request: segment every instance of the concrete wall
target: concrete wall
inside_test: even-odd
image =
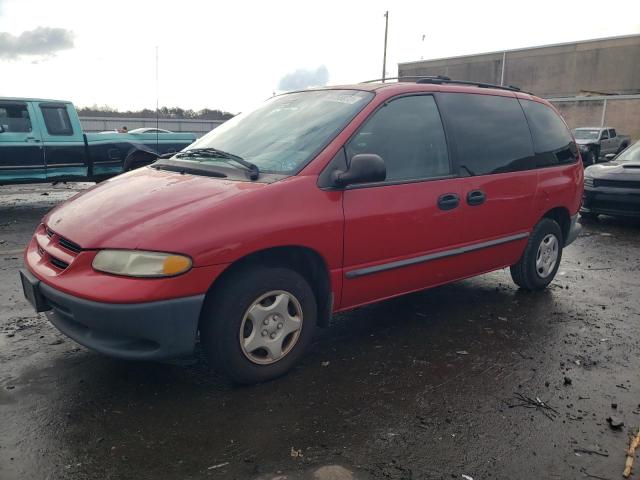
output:
[[[614,128],[619,132],[631,136],[632,140],[640,140],[640,95],[620,98],[613,96],[604,98],[598,97],[591,99],[583,97],[579,100],[573,99],[549,100],[556,106],[571,128],[594,126],[606,126]]]
[[[523,90],[551,100],[561,112],[571,128],[604,125],[613,127],[636,140],[640,139],[640,68],[640,35],[619,37],[473,55],[405,63],[398,64],[398,76],[417,76],[444,75],[454,79],[517,86]],[[615,95],[626,95],[619,98]]]
[[[633,94],[640,93],[640,35],[627,36],[555,45],[432,60],[404,63],[398,64],[398,76],[443,75],[456,79],[517,86],[523,90],[545,97],[558,97],[571,96],[589,93],[602,94]],[[502,80],[504,58],[504,83]]]
[[[80,121],[84,131],[89,132],[95,132],[113,130],[125,126],[130,130],[143,127],[156,128],[156,118],[133,118],[111,117],[80,117]],[[194,133],[199,137],[207,133],[225,121],[219,120],[203,120],[181,119],[159,119],[157,127],[175,132],[185,132]]]

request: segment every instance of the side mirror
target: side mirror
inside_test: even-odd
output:
[[[379,155],[373,154],[357,154],[352,157],[347,171],[337,170],[333,172],[332,177],[334,185],[342,187],[352,184],[378,182],[386,179],[386,167],[384,161]]]
[[[609,161],[613,160],[616,156],[616,154],[610,153],[604,156],[607,161]]]

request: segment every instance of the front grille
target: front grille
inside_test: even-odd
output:
[[[59,237],[58,241],[59,245],[66,249],[75,253],[79,253],[82,249],[80,246],[69,240],[63,237]]]
[[[593,187],[594,185],[594,179],[590,177],[585,177],[584,180],[584,185],[588,187]]]
[[[631,188],[640,189],[640,181],[634,180],[621,180],[599,179],[594,179],[594,186],[597,187],[623,188]]]
[[[82,250],[81,246],[70,240],[61,236],[46,225],[42,225],[36,232],[37,249],[39,254],[45,262],[49,263],[51,267],[60,273],[68,268],[77,256]]]
[[[50,260],[51,264],[58,268],[64,271],[67,267],[68,269],[69,264],[61,260],[54,257],[50,256]]]

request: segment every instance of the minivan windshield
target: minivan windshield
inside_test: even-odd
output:
[[[625,150],[621,153],[615,158],[615,162],[627,163],[628,162],[640,163],[640,142],[636,142],[635,144]]]
[[[599,137],[600,129],[574,129],[573,132],[574,138],[577,140],[597,140]]]
[[[238,115],[213,130],[188,147],[188,150],[207,148],[220,150],[241,158],[256,165],[261,172],[280,174],[295,174],[317,155],[373,98],[373,93],[365,91],[340,89],[332,90],[326,89],[291,93],[273,97],[255,109]],[[203,164],[228,161],[209,156],[198,160]],[[178,156],[171,160],[189,162],[190,158]]]

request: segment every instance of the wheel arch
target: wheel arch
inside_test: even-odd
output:
[[[540,219],[547,218],[554,220],[560,227],[562,232],[563,238],[563,242],[566,241],[570,231],[571,225],[571,217],[568,209],[564,207],[556,207],[545,212]]]
[[[317,325],[322,326],[327,326],[331,318],[333,299],[328,265],[323,257],[315,250],[306,246],[290,245],[268,248],[250,253],[233,262],[213,282],[206,294],[205,301],[211,298],[222,284],[233,274],[239,270],[253,266],[274,266],[290,268],[303,276],[309,283],[316,297],[318,311],[317,316]]]
[[[150,164],[158,158],[158,154],[154,152],[144,149],[136,148],[132,148],[126,156],[123,165],[123,171],[129,171],[133,165],[135,165],[137,159],[149,159]]]

